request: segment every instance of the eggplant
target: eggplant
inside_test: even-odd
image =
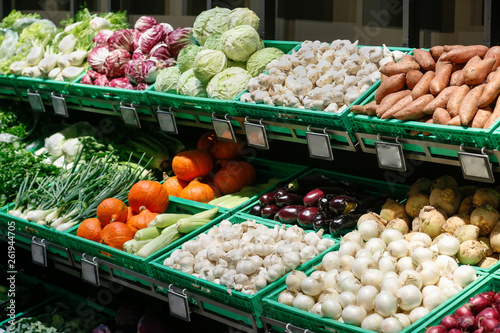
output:
[[[288,224],[293,224],[297,223],[297,218],[299,213],[306,208],[305,206],[297,205],[290,205],[288,206],[282,207],[276,215],[279,219],[282,222]]]
[[[304,205],[314,207],[318,205],[318,203],[319,199],[329,194],[339,195],[344,194],[345,190],[342,189],[338,187],[321,187],[313,190],[307,193],[304,197]]]
[[[334,212],[328,211],[321,211],[313,217],[313,226],[314,230],[318,231],[318,230],[322,229],[327,232],[329,232],[330,221],[331,222],[335,216]]]
[[[304,195],[316,188],[323,186],[327,186],[332,185],[336,182],[330,178],[325,176],[321,174],[311,174],[292,180],[288,185],[288,190],[293,191],[291,192],[302,194]]]
[[[268,205],[262,208],[261,211],[261,216],[265,218],[272,219],[273,219],[276,214],[280,209],[277,205],[271,204],[273,205]]]
[[[275,191],[275,198],[286,195],[287,193],[288,195],[288,189],[286,188],[280,188]]]
[[[249,212],[250,215],[261,216],[261,212],[262,206],[259,204],[257,204],[253,206]]]
[[[329,194],[327,194],[327,195],[319,199],[318,202],[317,206],[320,212],[321,211],[328,211],[329,209],[330,201],[336,196]]]
[[[297,217],[297,221],[300,226],[304,228],[312,229],[313,227],[313,220],[314,216],[318,214],[319,211],[317,207],[307,207],[299,213]]]
[[[331,221],[329,227],[329,231],[331,235],[335,235],[347,233],[356,227],[358,221],[362,214],[345,214],[334,217]]]
[[[294,205],[302,205],[303,201],[303,196],[297,194],[291,193],[287,194],[276,198],[276,204],[281,207],[285,206]]]
[[[365,199],[358,200],[358,206],[355,211],[360,213],[364,211],[380,211],[382,206],[384,205],[388,198],[388,196],[386,195],[380,195],[374,198],[372,197],[363,198]]]
[[[262,206],[273,205],[271,204],[276,204],[275,193],[276,192],[269,192],[264,194],[260,197],[259,202]]]
[[[357,208],[358,204],[356,200],[353,198],[348,196],[342,195],[340,195],[335,197],[330,201],[329,205],[329,209],[335,213],[338,214],[347,214],[353,211]]]

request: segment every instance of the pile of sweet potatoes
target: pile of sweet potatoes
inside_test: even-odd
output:
[[[467,46],[457,45],[447,46],[434,46],[428,51],[421,49],[414,49],[414,56],[405,55],[399,63],[388,63],[379,70],[382,74],[381,83],[375,94],[375,100],[367,105],[350,107],[353,113],[370,115],[385,119],[413,120],[422,122],[479,128],[489,128],[500,116],[500,105],[497,101],[500,90],[500,70],[496,70],[500,65],[500,46],[489,48],[482,45],[473,45]]]

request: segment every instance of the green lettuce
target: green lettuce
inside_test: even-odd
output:
[[[258,76],[261,73],[265,71],[267,64],[276,59],[280,59],[284,54],[284,52],[276,48],[272,47],[268,47],[255,52],[249,58],[247,62],[246,68],[252,77]]]
[[[222,51],[212,50],[203,50],[197,54],[194,63],[193,68],[195,77],[200,80],[203,84],[207,84],[211,79],[214,76],[224,70],[227,66],[227,59],[225,55]]]
[[[248,25],[243,25],[226,31],[222,36],[222,50],[230,60],[246,62],[252,53],[258,50],[261,40],[257,31]]]
[[[177,89],[178,94],[186,95],[196,97],[207,97],[207,93],[205,85],[204,85],[195,77],[193,69],[189,69],[181,75],[178,82]]]
[[[228,17],[230,10],[226,8],[215,7],[215,8],[208,10],[202,12],[196,19],[193,26],[193,34],[196,39],[200,45],[204,46],[206,40],[210,35],[215,34],[221,34],[229,29],[228,22]]]
[[[185,47],[180,51],[178,56],[177,59],[177,64],[181,73],[183,73],[192,68],[195,60],[196,56],[202,49],[201,47],[193,44],[190,44]]]
[[[177,91],[177,85],[181,75],[181,73],[178,66],[172,66],[161,70],[158,75],[156,79],[154,87],[156,91],[161,92],[167,92],[172,93]]]
[[[237,67],[231,67],[214,76],[207,86],[208,96],[214,98],[226,100],[231,100],[235,98],[240,92],[246,89],[251,76],[247,71],[241,68]]]

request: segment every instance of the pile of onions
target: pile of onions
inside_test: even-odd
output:
[[[500,292],[488,291],[480,293],[469,299],[469,302],[457,308],[453,314],[447,315],[440,320],[440,325],[432,326],[427,329],[426,333],[439,333],[480,332],[489,332],[496,333],[500,332]]]
[[[440,253],[438,248],[445,248],[448,254],[451,248],[456,248],[454,238],[441,237],[434,242],[428,234],[416,232],[404,235],[398,230],[387,228],[372,220],[365,220],[358,225],[359,231],[353,231],[343,236],[339,250],[327,253],[322,260],[321,270],[314,271],[308,276],[301,272],[292,272],[286,279],[287,288],[279,296],[279,302],[328,318],[378,332],[398,332],[414,323],[461,290],[477,278],[474,269],[467,265],[459,266],[455,258]],[[446,246],[437,246],[437,242],[444,242]]]

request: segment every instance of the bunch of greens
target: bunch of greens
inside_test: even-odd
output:
[[[21,12],[16,10],[12,10],[10,14],[4,18],[3,19],[0,23],[0,28],[11,29],[13,29],[14,25],[16,22],[21,20],[22,19],[41,19],[40,15],[36,13],[30,14],[24,14]]]

